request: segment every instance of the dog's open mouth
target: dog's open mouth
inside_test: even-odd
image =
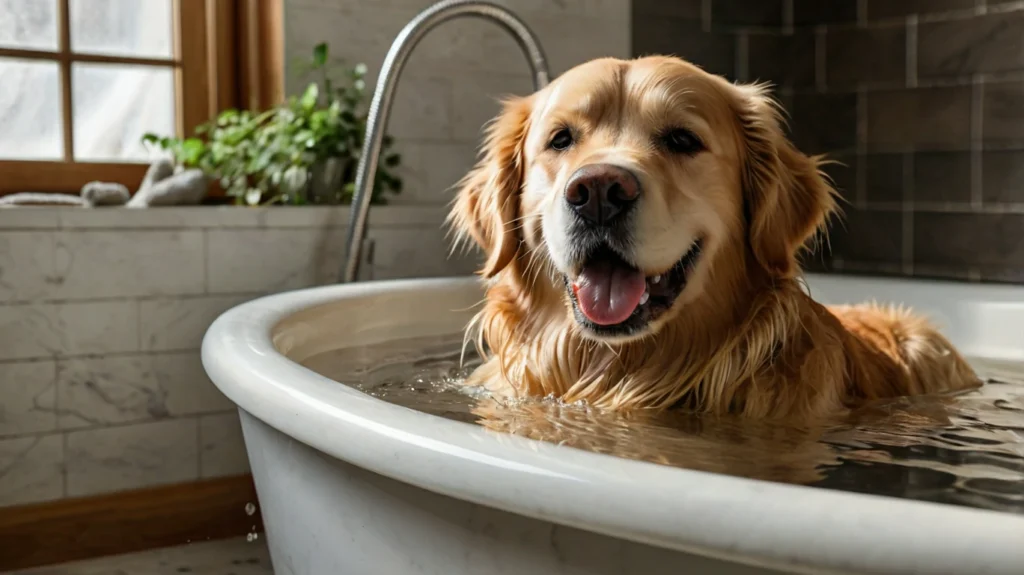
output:
[[[697,265],[702,250],[703,240],[696,240],[687,252],[669,271],[649,277],[609,248],[601,248],[589,255],[575,280],[566,279],[566,284],[578,322],[597,334],[604,335],[628,335],[639,331],[669,309],[685,288],[690,275]]]

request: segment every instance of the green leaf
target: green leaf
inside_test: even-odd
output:
[[[310,130],[301,130],[292,137],[292,143],[301,145],[308,146],[307,142],[312,139],[314,133]]]
[[[314,109],[317,103],[319,95],[319,86],[315,83],[310,83],[300,99],[300,105],[302,110],[307,111]]]
[[[217,126],[226,126],[230,124],[235,123],[240,117],[240,113],[236,110],[231,109],[223,111],[218,117],[217,120]]]
[[[316,67],[322,67],[326,65],[328,58],[328,43],[319,43],[314,47],[313,54],[313,62]]]
[[[239,197],[244,195],[247,189],[246,183],[244,179],[240,178],[241,179],[235,179],[227,190],[227,194],[231,196]]]
[[[194,165],[198,163],[200,159],[206,151],[206,146],[204,142],[197,138],[189,138],[182,143],[182,161],[187,165]]]
[[[195,129],[195,137],[183,139],[147,133],[142,138],[143,142],[171,152],[178,163],[198,167],[221,182],[221,186],[242,206],[256,200],[259,204],[276,203],[300,204],[307,201],[303,194],[314,165],[329,158],[338,159],[344,167],[338,193],[318,198],[317,203],[336,203],[350,201],[354,186],[355,169],[360,157],[367,127],[365,83],[367,68],[364,64],[348,67],[332,62],[327,45],[323,42],[314,49],[313,59],[304,61],[305,68],[318,69],[319,81],[311,83],[301,94],[290,96],[285,102],[266,110],[225,110],[213,120]],[[401,163],[401,156],[390,149],[394,144],[393,138],[385,134],[377,180],[371,195],[371,203],[385,203],[385,196],[402,191],[402,182],[394,171]]]

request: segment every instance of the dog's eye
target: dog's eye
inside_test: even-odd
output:
[[[549,144],[549,147],[558,151],[563,151],[569,148],[573,143],[573,137],[571,132],[567,129],[562,129],[555,133]]]
[[[703,150],[704,148],[703,144],[698,137],[688,130],[684,129],[672,129],[664,134],[662,139],[666,148],[673,153],[693,155]]]

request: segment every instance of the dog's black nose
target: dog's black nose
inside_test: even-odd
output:
[[[638,179],[629,171],[621,167],[609,164],[591,164],[578,169],[569,179],[565,192],[565,198],[571,208],[584,220],[593,225],[607,225],[634,205],[640,194],[640,185]]]

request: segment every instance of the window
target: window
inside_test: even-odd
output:
[[[269,105],[281,92],[266,86],[281,83],[280,58],[273,55],[280,50],[280,1],[250,0],[0,0],[0,194],[21,191],[55,191],[75,193],[90,180],[117,181],[134,190],[143,177],[151,152],[139,141],[144,132],[187,134],[222,109],[237,106]]]

